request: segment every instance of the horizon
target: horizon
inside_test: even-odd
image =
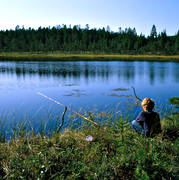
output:
[[[34,27],[36,28],[32,27],[25,27],[24,25],[20,26],[21,25],[17,25],[13,28],[7,29],[0,29],[0,31],[11,31],[9,30],[15,31],[16,29],[16,28],[28,30],[29,29],[39,30],[37,29],[42,28],[48,28],[50,29],[55,28],[59,29],[57,28],[63,28],[65,25],[67,28],[68,29],[73,29],[74,26],[79,26],[80,29],[85,29],[87,25],[89,26],[89,30],[90,30],[94,29],[99,30],[104,28],[106,30],[104,31],[109,31],[111,33],[119,33],[119,30],[121,28],[122,31],[125,31],[125,29],[131,28],[132,30],[135,29],[137,33],[137,30],[134,26],[133,28],[129,27],[123,27],[125,28],[119,27],[118,30],[118,31],[113,31],[110,26],[109,24],[107,27],[98,27],[98,28],[96,27],[90,28],[90,26],[91,25],[87,24],[84,26],[79,25],[81,24],[73,25],[73,26],[70,24],[66,25],[68,24],[56,24],[58,25],[50,26],[44,26]],[[178,34],[179,30],[179,28],[175,34],[170,34],[170,35],[168,34],[166,29],[165,29],[160,32],[157,31],[157,35],[158,35],[165,31],[168,37],[169,36],[176,36]],[[151,33],[148,34],[146,35],[141,32],[140,35],[138,32],[137,34],[138,36],[142,35],[146,37],[151,35],[149,34]],[[151,26],[150,32],[151,32],[152,27]],[[154,24],[152,24],[156,26],[154,27],[158,27]]]

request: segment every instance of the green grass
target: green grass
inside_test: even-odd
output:
[[[42,60],[46,61],[51,60],[63,61],[70,60],[86,60],[90,61],[97,60],[101,61],[102,60],[108,61],[127,60],[131,61],[135,60],[146,61],[179,61],[179,56],[177,55],[173,56],[157,55],[129,55],[113,54],[109,54],[101,53],[97,54],[87,53],[61,53],[57,52],[51,53],[50,52],[44,53],[43,52],[39,53],[33,53],[23,52],[15,53],[1,52],[0,55],[0,60]]]
[[[79,130],[66,129],[63,133],[58,133],[54,132],[50,137],[46,137],[43,132],[37,135],[34,134],[32,129],[29,133],[25,130],[24,125],[18,127],[14,132],[14,134],[8,142],[0,143],[0,179],[4,178],[5,179],[155,179],[175,179],[179,178],[179,168],[178,164],[179,160],[179,150],[178,125],[179,115],[175,114],[174,116],[166,116],[162,121],[162,126],[163,132],[154,138],[145,138],[137,134],[123,118],[117,119],[113,124],[109,124],[97,126],[85,125]],[[175,129],[175,137],[166,131],[170,129]],[[85,140],[88,135],[91,135],[94,139],[90,142]]]

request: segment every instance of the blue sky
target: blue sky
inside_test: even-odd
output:
[[[109,25],[112,31],[118,31],[119,26],[123,29],[127,27],[136,28],[138,34],[142,33],[143,34],[147,35],[150,33],[152,25],[155,24],[157,28],[157,32],[160,32],[166,29],[168,35],[172,35],[176,34],[179,29],[179,0],[0,0],[0,30],[10,29],[14,29],[16,25],[24,26],[26,28],[30,27],[34,28],[51,26],[66,24],[68,27],[70,23],[73,27],[73,25],[81,25],[81,27],[85,27],[86,24],[89,24],[90,28],[99,28],[106,27]]]

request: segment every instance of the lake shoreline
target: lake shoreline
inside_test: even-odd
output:
[[[13,129],[15,135],[8,141],[3,141],[3,134],[1,134],[0,150],[0,157],[4,160],[0,162],[0,179],[12,179],[10,178],[18,179],[19,175],[23,179],[51,179],[55,178],[64,179],[74,179],[77,177],[83,179],[92,179],[96,176],[96,179],[108,179],[110,174],[110,179],[142,179],[145,174],[146,179],[160,179],[161,176],[164,179],[178,179],[178,170],[177,166],[178,158],[178,130],[177,119],[172,116],[168,119],[162,119],[162,133],[153,138],[146,138],[138,134],[131,128],[129,123],[123,119],[117,119],[114,125],[103,125],[95,126],[88,124],[84,124],[82,128],[77,130],[73,129],[66,129],[62,132],[58,132],[54,131],[50,136],[46,136],[43,130],[36,135],[32,129],[29,133],[22,125],[15,129]]]
[[[179,55],[165,56],[167,55],[132,55],[112,54],[90,54],[81,53],[83,54],[67,53],[30,53],[26,52],[18,53],[11,53],[1,52],[0,55],[0,60],[3,61],[150,61],[169,62],[167,61],[179,62]]]

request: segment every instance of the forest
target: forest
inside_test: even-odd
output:
[[[0,52],[53,52],[86,53],[102,53],[125,54],[146,54],[169,55],[179,55],[179,32],[172,36],[168,36],[165,29],[162,33],[157,33],[156,27],[154,24],[151,29],[150,35],[146,36],[142,34],[138,35],[135,28],[124,28],[126,29],[119,28],[118,32],[111,31],[109,25],[107,28],[97,29],[96,28],[90,29],[88,23],[85,28],[81,28],[80,25],[71,26],[67,27],[66,25],[58,25],[54,27],[40,27],[37,29],[30,28],[26,29],[17,25],[15,30],[0,30]]]

